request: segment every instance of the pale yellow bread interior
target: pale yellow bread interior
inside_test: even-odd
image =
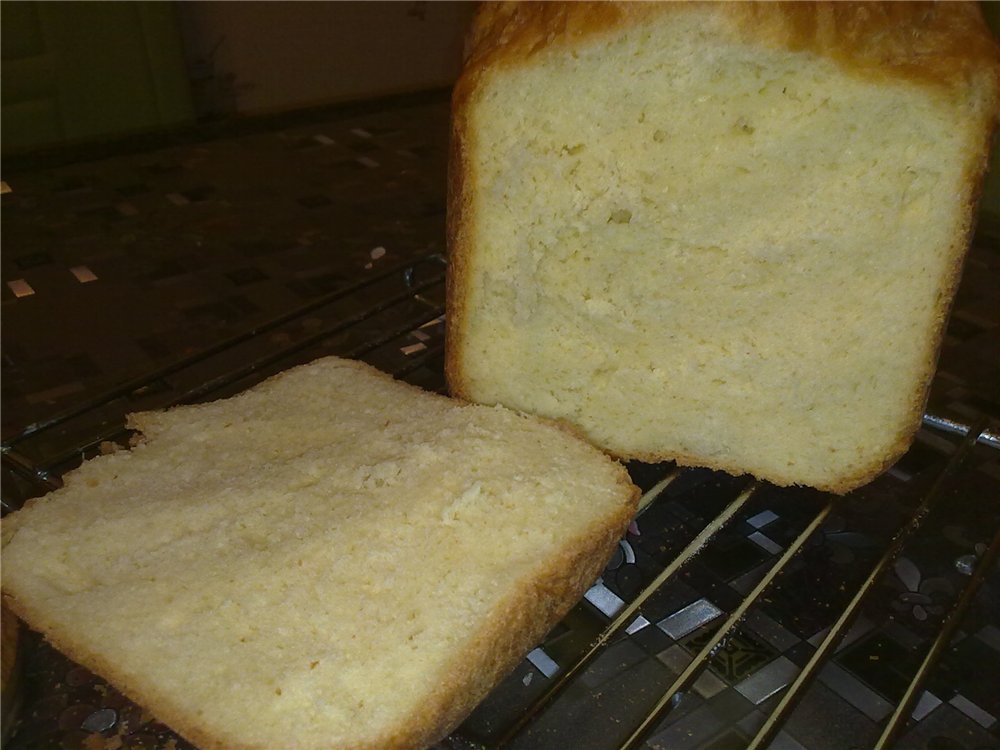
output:
[[[757,475],[775,482],[844,491],[876,475],[904,449],[917,426],[969,230],[995,90],[964,98],[943,86],[850,71],[829,57],[748,39],[722,11],[659,14],[479,68],[461,95],[453,261],[450,381],[458,396],[570,421],[600,446],[619,456],[679,461]]]
[[[133,449],[89,461],[66,477],[66,486],[3,520],[3,588],[8,605],[72,657],[99,673],[202,748],[413,748],[429,744],[455,725],[594,582],[635,509],[636,492],[623,468],[573,435],[553,425],[497,408],[464,405],[399,383],[359,363],[329,358],[284,373],[233,399],[133,417],[146,440]]]

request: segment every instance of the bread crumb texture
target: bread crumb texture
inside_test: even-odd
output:
[[[116,682],[120,688],[202,747],[275,748],[381,748],[422,746],[452,727],[594,581],[634,510],[637,493],[620,465],[558,427],[499,408],[465,405],[398,383],[360,363],[330,358],[285,372],[232,399],[132,417],[146,440],[129,451],[95,458],[65,477],[67,485],[4,520],[3,583],[5,596],[17,612],[72,656]]]
[[[449,370],[457,394],[573,422],[594,442],[620,456],[677,460],[842,492],[872,477],[900,454],[917,427],[970,228],[997,97],[997,68],[983,65],[947,85],[896,74],[907,65],[846,69],[842,58],[773,39],[777,6],[752,8],[767,36],[746,25],[746,10],[723,3],[660,11],[659,7],[628,10],[601,31],[575,31],[572,18],[612,11],[563,9],[564,29],[532,43],[511,9],[505,38],[475,58],[456,94],[459,178],[453,248],[457,270]]]

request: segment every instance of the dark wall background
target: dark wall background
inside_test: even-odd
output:
[[[2,72],[2,133],[4,154],[162,129],[208,119],[277,112],[451,85],[460,69],[462,36],[472,11],[471,3],[381,2],[124,2],[5,0],[0,5]]]

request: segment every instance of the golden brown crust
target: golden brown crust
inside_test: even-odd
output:
[[[744,39],[798,51],[807,51],[830,58],[848,69],[868,75],[888,76],[947,86],[962,86],[1000,61],[1000,51],[975,2],[834,2],[746,2],[734,3],[672,2],[638,3],[597,2],[485,3],[475,18],[467,45],[467,72],[494,65],[522,63],[546,48],[572,44],[594,34],[610,31],[658,15],[688,12],[712,13]]]
[[[808,486],[833,494],[842,495],[873,480],[886,470],[908,449],[913,433],[901,433],[892,450],[887,452],[879,461],[852,474],[839,477],[836,481],[814,483]],[[682,467],[695,467],[724,472],[733,476],[755,475],[752,468],[741,467],[735,464],[686,453],[678,452],[649,453],[639,452],[622,453],[612,450],[607,451],[609,455],[620,460],[635,460],[648,463],[671,461]],[[791,476],[772,473],[767,476],[756,477],[782,487],[801,486],[801,482]]]
[[[498,2],[482,4],[472,24],[466,46],[467,70],[526,60],[538,52],[553,45],[559,46],[581,40],[593,34],[620,27],[631,18],[638,18],[650,12],[651,8],[639,3],[594,2]]]
[[[467,288],[467,268],[470,245],[468,241],[468,218],[471,214],[471,197],[468,193],[468,186],[472,181],[466,177],[471,165],[466,156],[469,145],[467,141],[471,134],[466,123],[468,104],[468,87],[456,87],[452,100],[452,112],[448,170],[446,237],[448,252],[448,264],[446,276],[446,333],[444,367],[446,381],[452,396],[462,397],[467,393],[461,377],[462,345],[461,327],[466,317],[467,296],[463,290]]]

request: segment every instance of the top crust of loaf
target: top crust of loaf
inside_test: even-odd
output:
[[[130,422],[146,438],[132,450],[95,458],[67,475],[65,486],[3,519],[4,602],[63,652],[104,677],[201,748],[248,750],[279,747],[395,750],[423,748],[448,733],[562,616],[596,579],[635,511],[639,492],[624,469],[557,425],[502,409],[462,404],[393,380],[365,364],[330,357],[284,372],[229,400],[134,415]],[[349,728],[324,716],[357,710]],[[340,686],[363,670],[368,684]],[[374,654],[359,650],[357,643],[384,643]],[[361,708],[341,703],[367,697]]]
[[[476,17],[466,42],[468,69],[523,62],[550,46],[572,44],[587,36],[627,26],[652,16],[689,12],[715,12],[750,40],[798,51],[809,51],[834,59],[846,69],[868,76],[890,76],[949,87],[965,87],[971,79],[991,70],[995,82],[999,77],[1000,49],[986,25],[976,2],[662,2],[650,3],[576,2],[566,3],[526,2],[522,3],[485,3]]]

